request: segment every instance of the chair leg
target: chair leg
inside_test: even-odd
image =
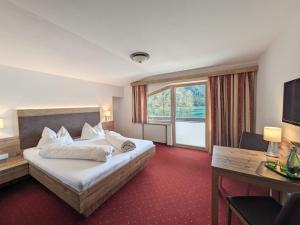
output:
[[[228,204],[227,215],[227,225],[231,225],[231,222],[232,212],[231,208]]]

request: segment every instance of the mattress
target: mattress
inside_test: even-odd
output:
[[[109,161],[105,162],[100,162],[85,160],[56,159],[50,159],[44,158],[39,155],[39,149],[34,147],[24,150],[23,154],[25,159],[35,166],[41,169],[50,175],[56,178],[65,184],[80,192],[85,190],[92,186],[99,181],[103,179],[129,162],[145,152],[149,150],[154,146],[153,142],[145,140],[135,139],[129,139],[136,143],[136,149],[130,152],[122,153],[116,150],[114,151],[113,156]],[[82,145],[91,143],[98,144],[105,144],[109,145],[105,139],[93,139],[86,141],[76,141],[77,144]]]

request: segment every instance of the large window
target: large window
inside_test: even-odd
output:
[[[166,89],[147,96],[147,103],[148,121],[151,122],[155,122],[160,121],[162,122],[171,121],[171,98],[170,89]]]
[[[193,85],[177,87],[175,88],[176,108],[176,117],[177,119],[193,121],[201,121],[205,120],[206,114],[206,85],[201,84],[203,85]]]
[[[206,95],[206,91],[207,87],[205,82],[195,82],[189,83],[174,84],[147,95],[147,100],[148,122],[152,123],[167,122],[172,124],[172,136],[175,145],[182,146],[187,146],[194,147],[198,149],[201,149],[206,147]]]
[[[174,88],[175,101],[174,105],[175,109],[175,143],[178,145],[191,146],[199,148],[204,148],[206,145],[206,84],[202,83],[198,84],[195,84],[183,86],[178,86]]]

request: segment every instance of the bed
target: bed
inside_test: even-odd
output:
[[[136,139],[132,139],[136,144],[136,149],[130,152],[122,153],[115,151],[112,158],[106,163],[84,160],[48,159],[41,157],[38,153],[39,149],[35,148],[38,142],[43,129],[46,126],[56,131],[62,126],[65,126],[73,138],[79,137],[84,123],[87,122],[94,126],[100,121],[100,111],[98,107],[88,107],[90,108],[46,109],[34,109],[18,110],[20,144],[23,151],[24,158],[28,160],[29,164],[29,174],[77,211],[84,216],[88,216],[140,171],[144,168],[148,161],[155,154],[155,145],[150,141]],[[102,144],[108,144],[105,139],[98,138],[91,140],[78,142],[90,142]]]

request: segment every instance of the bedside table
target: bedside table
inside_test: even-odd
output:
[[[24,156],[15,156],[17,157],[12,157],[5,160],[1,160],[0,163],[0,185],[1,185],[7,182],[12,181],[18,178],[25,176],[29,174],[29,169],[28,162],[22,157]]]

